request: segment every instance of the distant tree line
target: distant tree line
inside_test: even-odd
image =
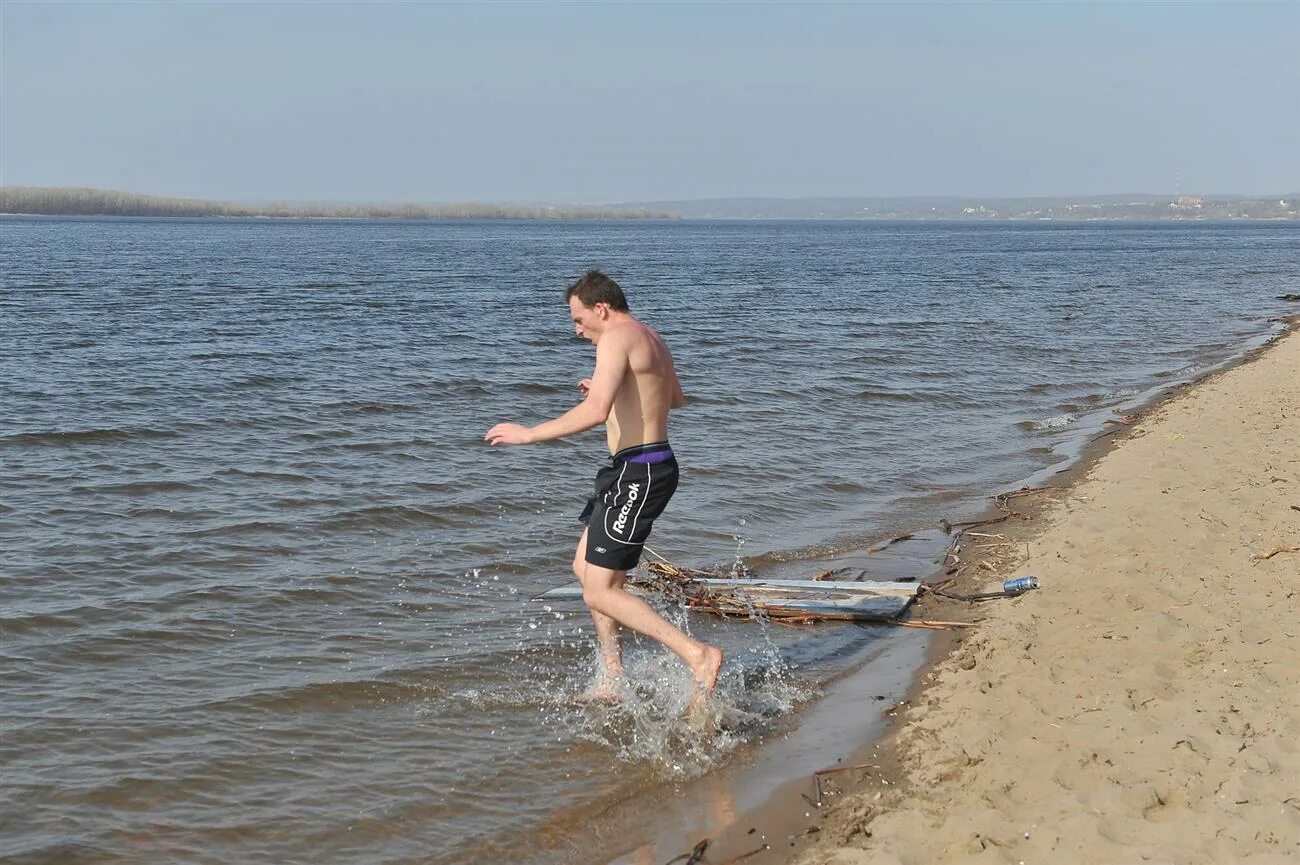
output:
[[[90,188],[0,186],[0,213],[34,215],[180,217],[246,217],[389,219],[672,219],[676,214],[633,207],[619,208],[524,206],[505,206],[469,203],[434,205],[398,204],[237,204],[197,199],[173,198]]]

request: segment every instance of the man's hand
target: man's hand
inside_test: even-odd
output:
[[[589,395],[592,383],[592,379],[588,378],[584,378],[578,382],[577,386],[584,399]]]
[[[494,446],[499,444],[516,445],[532,444],[534,440],[531,429],[522,425],[513,423],[501,423],[494,426],[485,434],[484,439]]]

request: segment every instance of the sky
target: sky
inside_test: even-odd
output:
[[[1267,195],[1300,192],[1300,2],[1254,3],[466,3],[32,2],[0,2],[0,184],[82,186],[236,201],[605,203],[750,196],[1052,196],[1139,192]]]

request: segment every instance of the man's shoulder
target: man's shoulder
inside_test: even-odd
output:
[[[631,319],[607,330],[602,343],[608,340],[613,345],[625,348],[629,348],[645,340],[657,338],[657,333],[650,327],[637,319]]]

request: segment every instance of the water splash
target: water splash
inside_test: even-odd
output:
[[[736,546],[731,571],[732,579],[739,579],[752,577],[752,570],[744,563],[742,553],[743,546],[751,539],[739,533],[732,536]],[[738,530],[743,528],[747,523],[746,518],[742,517],[738,519]]]
[[[688,717],[685,712],[694,694],[695,684],[688,669],[676,656],[649,640],[626,640],[625,675],[618,702],[590,704],[569,718],[575,737],[610,749],[620,761],[647,765],[654,773],[670,779],[694,778],[710,770],[739,746],[757,738],[777,720],[813,695],[815,687],[796,678],[768,634],[768,624],[755,610],[750,613],[760,637],[742,652],[733,652],[726,659],[716,687],[703,711]],[[685,607],[654,598],[650,601],[667,620],[689,634],[689,618]],[[593,660],[585,672],[598,675],[598,662]],[[572,680],[569,685],[575,694],[586,685]]]

